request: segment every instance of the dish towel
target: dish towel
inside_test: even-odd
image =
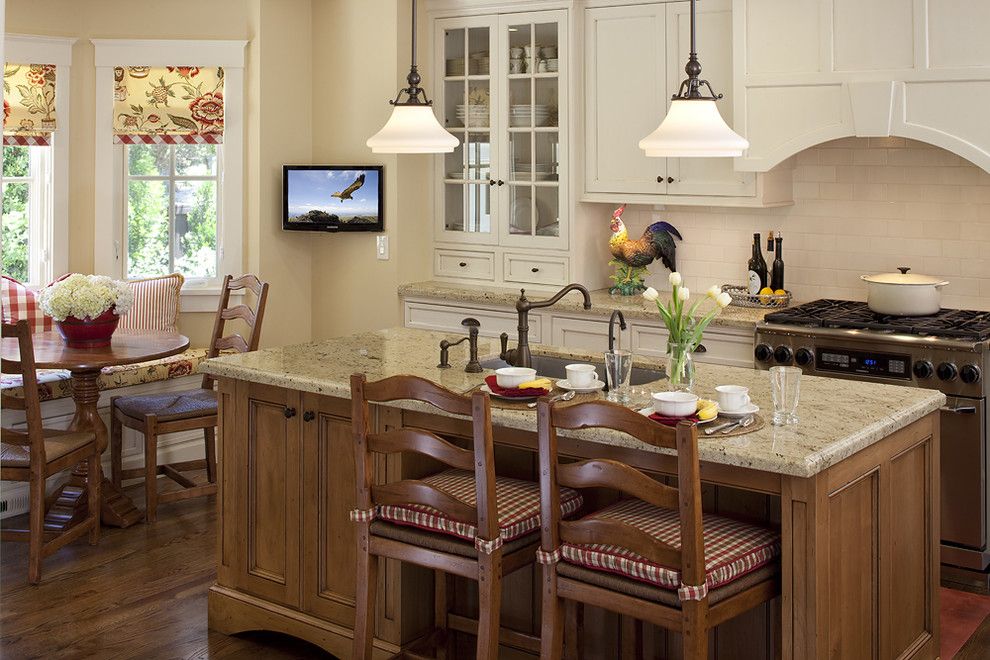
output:
[[[503,397],[510,398],[518,398],[522,397],[527,398],[544,396],[549,393],[549,390],[544,388],[529,388],[525,389],[513,388],[504,388],[498,385],[496,375],[490,375],[485,378],[485,382],[493,394]]]

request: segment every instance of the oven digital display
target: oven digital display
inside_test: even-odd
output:
[[[908,355],[891,354],[828,348],[817,348],[817,366],[821,370],[886,377],[910,379],[909,371],[910,359]]]

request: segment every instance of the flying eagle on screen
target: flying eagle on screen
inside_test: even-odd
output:
[[[362,187],[365,181],[365,174],[361,173],[354,182],[342,191],[333,193],[331,196],[340,199],[342,204],[346,200],[352,199],[352,194]]]

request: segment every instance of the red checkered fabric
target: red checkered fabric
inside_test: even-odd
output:
[[[505,477],[496,477],[496,495],[499,535],[502,542],[508,542],[539,528],[541,521],[539,484]],[[470,541],[477,539],[477,530],[474,524],[453,520],[432,507],[416,504],[401,505],[381,505],[377,507],[376,517],[390,522],[447,534]],[[476,506],[475,474],[464,470],[449,469],[421,480],[471,506]],[[564,517],[581,507],[583,499],[579,492],[563,487],[560,492],[561,512]]]
[[[770,563],[780,555],[780,535],[775,531],[710,514],[703,514],[703,536],[705,549],[706,589],[715,589]],[[622,547],[601,544],[585,545],[563,544],[561,548],[563,560],[589,568],[610,572],[671,590],[697,590],[702,586],[682,585],[679,567],[663,566],[652,562]],[[680,524],[678,511],[655,507],[640,500],[631,499],[621,501],[592,514],[584,519],[611,519],[626,523],[675,548],[680,548]]]
[[[3,145],[8,146],[50,146],[51,133],[47,133],[42,135],[3,135]]]
[[[374,520],[375,516],[375,512],[373,508],[372,509],[362,510],[356,509],[349,511],[349,517],[352,522],[370,522]]]
[[[14,323],[21,320],[26,320],[30,323],[32,332],[40,332],[52,330],[53,324],[52,318],[44,314],[38,305],[35,293],[19,282],[6,276],[2,276],[0,280],[0,306],[3,321],[7,323]]]
[[[535,554],[537,562],[544,565],[548,565],[555,564],[561,560],[561,550],[558,546],[553,552],[547,552],[540,548],[537,549]]]
[[[127,135],[114,135],[114,144],[145,144],[149,145],[162,144],[168,145],[181,144],[222,144],[223,140],[223,133],[210,133],[200,134],[171,135],[151,135],[147,134]]]
[[[703,584],[699,586],[682,585],[678,590],[678,596],[680,601],[693,600],[702,600],[708,595],[708,588],[706,584]]]

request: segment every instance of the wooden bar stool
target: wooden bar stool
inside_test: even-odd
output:
[[[110,435],[112,484],[120,489],[122,479],[144,477],[146,497],[146,522],[157,521],[157,504],[217,493],[215,432],[218,410],[213,376],[204,375],[201,387],[193,390],[146,395],[111,397]],[[257,350],[269,285],[248,273],[234,280],[229,274],[224,278],[221,296],[207,358],[214,358],[227,349],[244,352]],[[203,429],[206,458],[158,466],[158,435],[197,429]],[[144,435],[144,468],[122,469],[122,427],[133,428]],[[241,319],[249,329],[247,341],[239,334],[224,336],[226,321]],[[231,292],[246,289],[254,294],[254,309],[245,304],[230,305]],[[161,473],[182,486],[183,490],[158,493],[157,478]],[[207,483],[198,484],[182,472],[206,468]]]
[[[1,540],[27,541],[29,545],[29,583],[36,584],[41,580],[42,559],[88,532],[90,545],[98,543],[100,532],[100,486],[102,479],[99,450],[95,434],[89,431],[66,431],[43,428],[31,333],[28,321],[22,320],[14,324],[2,324],[2,337],[17,337],[20,362],[3,360],[0,369],[4,373],[16,373],[22,376],[23,399],[5,394],[0,395],[3,409],[25,410],[26,431],[3,428],[0,437],[0,480],[29,482],[29,530],[4,529],[0,535]],[[87,516],[64,532],[53,534],[44,530],[47,478],[84,461],[87,466]]]
[[[558,408],[543,398],[538,405],[542,516],[550,523],[543,526],[538,561],[543,564],[542,659],[561,658],[564,601],[568,600],[600,607],[682,633],[682,658],[700,660],[708,658],[708,630],[759,604],[780,595],[780,535],[775,531],[702,512],[696,425],[683,421],[675,428],[666,427],[624,407],[599,400]],[[556,429],[613,428],[648,444],[677,451],[678,488],[662,484],[624,463],[604,458],[566,464],[558,464]],[[572,521],[560,520],[558,499],[559,488],[612,488],[629,497]]]
[[[446,602],[446,573],[478,581],[479,590],[479,619],[477,627],[477,657],[481,660],[498,658],[502,577],[532,563],[539,543],[540,511],[540,487],[536,483],[495,476],[490,401],[484,392],[465,397],[417,376],[396,376],[369,384],[361,373],[351,379],[357,482],[357,509],[350,514],[357,525],[357,587],[354,634],[354,659],[371,658],[379,557],[409,562],[437,571],[435,609],[436,628],[446,632],[449,620]],[[369,426],[369,402],[377,403],[414,399],[449,413],[473,418],[473,450],[463,449],[428,431],[404,427],[376,434]],[[410,479],[381,485],[372,484],[372,452],[391,454],[403,452],[422,454],[451,467],[419,480]],[[558,518],[577,511],[583,501],[577,492],[566,488],[557,495]],[[522,643],[535,652],[540,642],[537,638],[512,631],[513,644]]]

